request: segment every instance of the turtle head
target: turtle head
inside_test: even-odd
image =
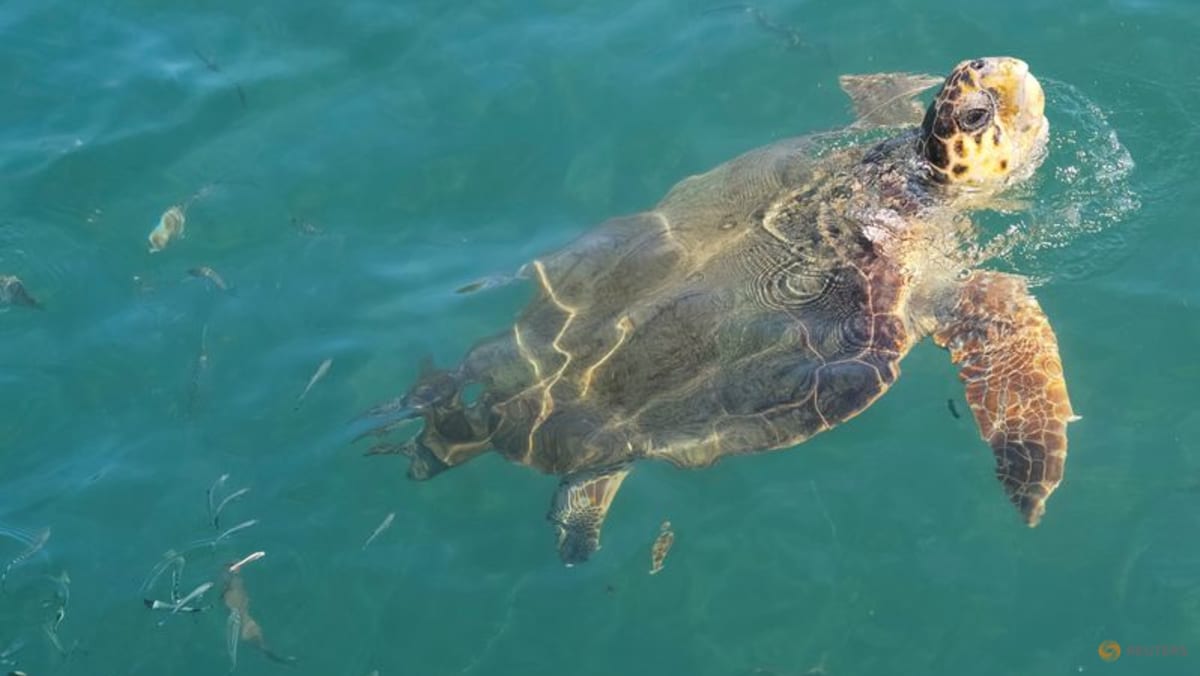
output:
[[[990,57],[961,62],[949,75],[927,112],[922,125],[920,146],[931,177],[940,184],[961,187],[971,191],[993,191],[1030,176],[1043,159],[1049,125],[1044,115],[1044,92],[1024,61],[1007,57]]]

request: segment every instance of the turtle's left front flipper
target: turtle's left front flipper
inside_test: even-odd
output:
[[[569,566],[586,561],[599,547],[600,531],[610,506],[621,484],[630,470],[627,464],[615,467],[579,473],[562,479],[547,517],[557,527],[559,553],[563,562]]]
[[[925,106],[915,98],[924,91],[943,82],[943,78],[930,75],[906,73],[879,73],[864,75],[841,75],[838,81],[844,92],[852,99],[856,120],[853,126],[857,128],[866,128],[915,125],[920,124],[925,114]]]
[[[1021,277],[991,272],[974,272],[963,282],[951,306],[938,313],[939,326],[933,336],[937,344],[950,350],[952,361],[960,366],[960,377],[966,385],[966,397],[984,439],[990,443],[996,458],[996,475],[1030,527],[1037,525],[1045,509],[1045,502],[1062,480],[1067,449],[1066,425],[1076,419],[1069,401],[1055,334],[1042,310]]]

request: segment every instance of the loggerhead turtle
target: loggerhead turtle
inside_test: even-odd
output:
[[[657,458],[683,468],[705,467],[727,456],[792,447],[855,416],[883,394],[899,374],[899,360],[925,336],[951,353],[982,436],[994,451],[998,479],[1027,524],[1035,527],[1064,473],[1067,423],[1074,420],[1052,327],[1022,277],[977,269],[969,212],[998,204],[1002,190],[1030,176],[1044,158],[1048,130],[1042,88],[1023,60],[997,56],[961,62],[946,79],[906,74],[847,76],[840,81],[859,114],[853,129],[895,127],[886,140],[845,144],[819,134],[778,142],[682,181],[651,211],[608,220],[569,245],[522,268],[538,292],[510,328],[477,344],[456,368],[442,371],[427,365],[408,394],[374,409],[382,436],[413,418],[423,418],[422,431],[404,443],[382,443],[367,453],[401,453],[410,457],[409,477],[424,480],[493,448],[511,460],[562,478],[547,518],[557,527],[559,554],[567,564],[584,561],[597,549],[604,517],[634,461]],[[937,83],[943,84],[924,115],[912,96]]]

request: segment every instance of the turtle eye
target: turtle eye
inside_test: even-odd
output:
[[[959,115],[959,123],[964,132],[973,132],[983,127],[991,121],[992,114],[990,109],[982,107],[969,108]]]

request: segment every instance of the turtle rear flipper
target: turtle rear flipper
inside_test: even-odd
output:
[[[952,361],[960,366],[960,377],[966,385],[966,396],[983,437],[991,446],[997,459],[996,475],[1029,526],[1036,526],[1044,513],[1046,501],[1062,480],[1067,449],[1066,425],[1076,419],[1069,401],[1055,335],[1036,299],[1028,291],[1024,278],[992,272],[974,272],[962,284],[953,307],[940,317],[940,325],[933,337],[938,345],[950,349]]]
[[[461,368],[451,371],[435,369],[429,360],[423,360],[419,377],[407,394],[373,408],[366,415],[377,419],[377,426],[360,435],[360,439],[369,436],[385,439],[392,431],[406,427],[417,417],[423,419],[423,426],[414,436],[402,442],[379,441],[367,451],[365,455],[404,455],[410,459],[408,477],[418,480],[428,479],[451,467],[467,461],[489,449],[492,424],[487,417],[487,407],[476,402],[467,402],[466,392],[474,383]]]
[[[631,469],[627,464],[616,467],[586,472],[564,477],[560,484],[547,517],[557,527],[559,553],[563,562],[569,566],[586,561],[600,546],[599,540],[601,528],[610,506],[621,484]]]

